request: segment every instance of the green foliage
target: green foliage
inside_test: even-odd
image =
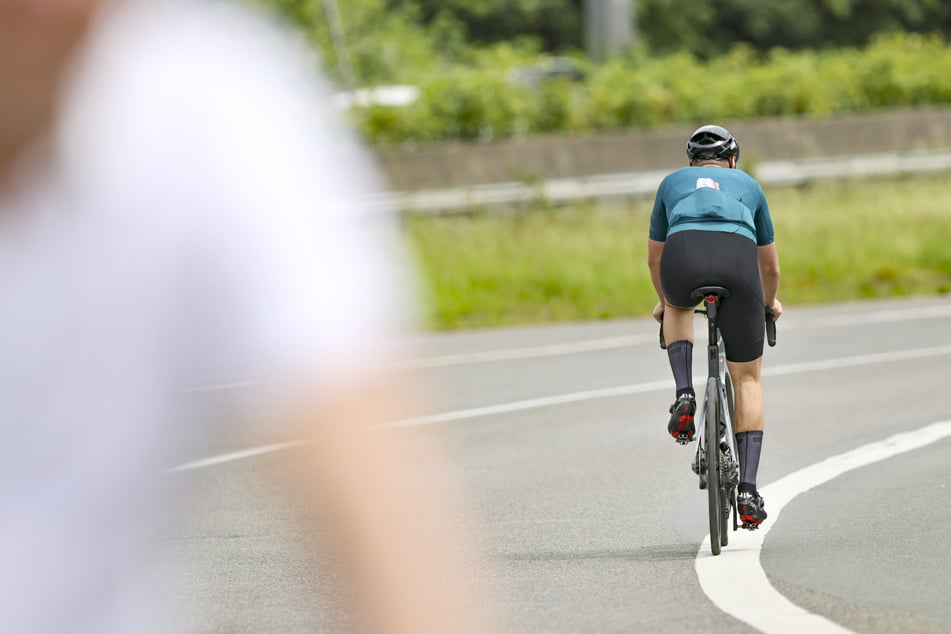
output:
[[[865,45],[873,34],[885,32],[951,33],[951,4],[943,0],[799,0],[795,2],[764,2],[760,0],[722,0],[702,3],[695,0],[630,0],[634,5],[640,39],[655,56],[684,51],[706,60],[723,54],[740,43],[764,53],[776,46],[793,50]],[[472,51],[523,37],[535,38],[546,53],[561,53],[584,49],[584,0],[361,0],[336,0],[360,84],[392,79],[392,72],[427,70],[432,65],[419,54],[423,49],[439,64],[467,61]],[[330,0],[255,0],[278,9],[306,31],[319,46],[331,67],[336,67],[335,51],[330,40],[325,9]]]
[[[941,0],[800,0],[796,2],[764,2],[760,0],[721,0],[715,3],[699,3],[688,0],[636,0],[642,36],[648,41],[651,50],[659,53],[686,50],[704,58],[716,57],[737,44],[745,44],[763,53],[776,47],[798,50],[864,45],[875,34],[886,32],[948,33],[951,29],[951,5]]]
[[[405,224],[431,289],[430,324],[437,329],[567,320],[596,319],[649,314],[656,300],[646,265],[646,243],[651,201],[642,200],[603,210],[589,203],[561,210],[540,206],[510,213],[444,217],[410,216]],[[951,292],[951,219],[945,204],[951,196],[951,185],[943,174],[920,177],[819,183],[810,186],[767,190],[774,221],[782,269],[779,297],[789,306],[806,302],[837,301],[870,297]]]
[[[446,328],[617,317],[644,310],[652,295],[649,277],[643,275],[646,239],[632,225],[632,217],[627,214],[601,214],[590,208],[579,208],[566,213],[543,209],[504,215],[480,215],[446,218],[411,217],[407,225],[432,286],[432,326]]]
[[[545,82],[535,87],[511,81],[510,69],[533,58],[531,48],[504,46],[479,53],[479,67],[453,67],[417,79],[423,93],[418,103],[397,113],[375,112],[369,119],[362,117],[364,133],[376,143],[493,139],[557,131],[586,131],[779,115],[819,116],[875,108],[951,103],[951,83],[946,80],[946,69],[951,67],[951,46],[939,36],[895,34],[878,36],[864,49],[849,48],[823,52],[776,49],[762,56],[749,47],[737,46],[724,56],[705,61],[684,52],[661,58],[636,55],[589,67],[584,83]]]
[[[494,139],[550,132],[586,131],[778,115],[817,116],[873,108],[951,103],[951,84],[945,77],[951,65],[951,46],[942,36],[884,32],[864,45],[834,49],[801,50],[815,43],[861,44],[877,29],[951,30],[951,4],[942,0],[805,0],[795,3],[730,0],[702,4],[687,0],[636,0],[643,40],[626,55],[601,65],[589,64],[581,54],[571,53],[588,72],[585,81],[571,84],[566,81],[514,82],[513,70],[540,65],[550,50],[578,50],[582,0],[399,0],[255,0],[278,9],[298,24],[321,52],[329,72],[344,84],[368,85],[406,83],[420,87],[422,98],[411,107],[391,110],[375,107],[354,111],[355,122],[372,143],[383,144]],[[338,6],[345,42],[333,38],[328,8]],[[568,27],[554,14],[571,16]],[[672,51],[660,57],[655,51]]]
[[[412,81],[418,74],[436,71],[443,62],[464,51],[461,27],[444,21],[431,30],[422,24],[418,6],[412,2],[405,2],[396,7],[388,7],[386,0],[252,0],[277,11],[299,28],[315,47],[323,60],[327,72],[340,83],[345,84],[352,79],[358,85],[388,84]],[[339,9],[339,23],[342,28],[343,42],[334,42],[331,15],[327,8]],[[346,77],[342,69],[351,68],[353,77]]]
[[[678,51],[685,50],[697,54],[713,54],[717,45],[715,34],[716,12],[715,3],[692,0],[638,0],[636,4],[638,10],[637,15],[640,36],[645,39],[650,50],[658,54],[668,54]]]
[[[554,52],[579,48],[583,46],[582,0],[415,0],[427,25],[449,17],[460,25],[467,40],[478,45],[492,44],[531,35],[545,43],[545,50]],[[390,7],[400,7],[409,3],[404,0],[389,0]]]

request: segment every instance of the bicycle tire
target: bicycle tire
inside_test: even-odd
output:
[[[728,372],[725,375],[725,384],[727,399],[727,405],[731,422],[732,420],[735,426],[735,408],[734,391],[731,377]]]
[[[729,542],[729,536],[728,521],[733,507],[732,500],[734,493],[733,489],[721,488],[722,517],[721,530],[721,546],[727,546]],[[733,386],[731,378],[728,372],[725,375],[726,406],[729,413],[729,421],[735,421],[735,406]]]
[[[724,524],[721,497],[722,488],[720,479],[719,456],[720,458],[719,443],[720,409],[717,380],[712,377],[708,379],[705,398],[704,447],[706,462],[706,479],[708,495],[708,508],[711,552],[715,556],[720,555],[722,534],[721,528]]]

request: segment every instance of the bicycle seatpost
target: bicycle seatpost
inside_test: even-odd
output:
[[[715,295],[708,295],[706,298],[706,308],[709,319],[716,322],[718,307],[719,303]]]
[[[705,303],[709,329],[708,360],[708,376],[719,376],[719,356],[717,323],[718,315],[719,299],[714,295],[706,295]]]

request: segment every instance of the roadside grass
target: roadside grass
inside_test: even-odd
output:
[[[405,225],[429,288],[429,324],[431,328],[447,329],[561,321],[603,319],[649,314],[656,300],[646,266],[646,238],[652,200],[635,200],[622,203],[587,202],[560,208],[540,203],[500,213],[475,210],[467,214],[447,216],[410,215]],[[806,186],[767,189],[775,227],[782,270],[779,298],[788,304],[951,292],[951,178],[946,174],[815,183]]]

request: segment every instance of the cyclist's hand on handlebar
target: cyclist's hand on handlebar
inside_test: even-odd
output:
[[[658,303],[653,310],[652,315],[657,322],[662,323],[663,316],[665,308],[665,304],[662,302],[658,302]]]
[[[772,306],[766,306],[772,312],[773,316],[773,322],[777,321],[780,317],[782,313],[783,308],[781,302],[777,299],[775,299]]]

